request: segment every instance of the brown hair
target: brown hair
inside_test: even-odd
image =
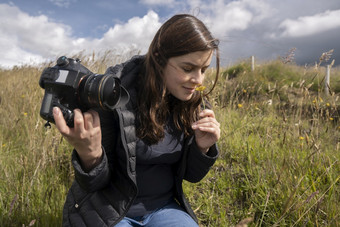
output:
[[[164,127],[171,113],[175,124],[178,129],[183,131],[186,137],[192,133],[191,125],[198,119],[201,100],[199,92],[195,92],[192,98],[188,101],[181,101],[172,96],[167,94],[165,84],[161,76],[169,58],[176,57],[198,51],[205,51],[210,50],[215,51],[216,57],[216,75],[215,82],[208,94],[212,91],[216,84],[219,72],[219,61],[218,40],[213,37],[203,22],[191,15],[185,14],[180,14],[172,17],[161,26],[150,45],[144,64],[144,68],[140,82],[141,84],[138,97],[137,124],[137,136],[150,144],[156,143],[164,137]]]

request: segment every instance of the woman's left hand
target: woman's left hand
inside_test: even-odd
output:
[[[209,109],[205,109],[198,115],[202,118],[196,122],[193,123],[192,127],[194,131],[196,140],[196,142],[199,148],[203,153],[207,153],[210,147],[216,143],[220,137],[220,125],[217,121],[215,117],[215,115],[213,111]]]

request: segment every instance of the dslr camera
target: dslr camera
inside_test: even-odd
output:
[[[50,126],[49,122],[55,123],[53,115],[53,107],[58,106],[61,110],[68,127],[74,127],[74,115],[73,110],[77,108],[84,112],[90,109],[94,109],[99,108],[107,111],[111,111],[126,104],[129,100],[129,95],[126,89],[121,84],[120,79],[111,74],[95,74],[93,73],[80,63],[80,59],[74,59],[63,56],[58,58],[56,66],[44,68],[39,81],[39,84],[45,91],[40,111],[41,117],[47,121],[46,126]]]

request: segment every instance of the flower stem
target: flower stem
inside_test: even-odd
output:
[[[200,92],[203,106],[203,110],[205,110],[205,103],[203,93],[203,91]]]

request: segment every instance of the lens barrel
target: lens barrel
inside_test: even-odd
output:
[[[116,107],[119,102],[121,94],[121,88],[119,80],[111,75],[99,74],[89,74],[91,75],[84,76],[80,82],[78,89],[79,98],[79,102],[81,103],[84,108],[88,109],[98,107],[105,110],[112,110]]]

